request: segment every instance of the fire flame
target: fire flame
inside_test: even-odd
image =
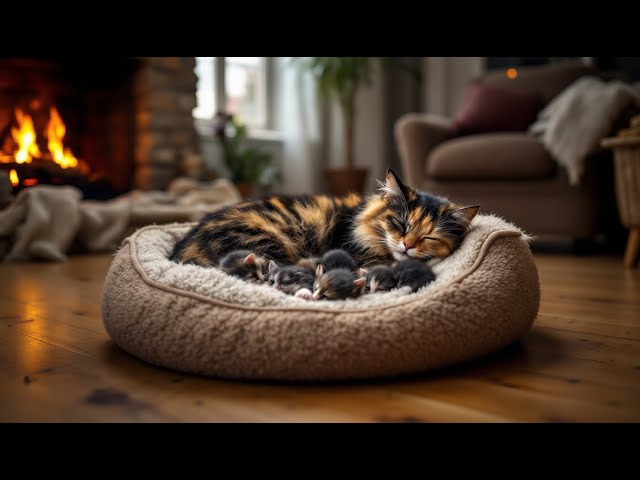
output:
[[[15,169],[11,169],[9,173],[9,178],[12,185],[13,186],[15,187],[19,185],[19,178],[16,170]]]
[[[12,128],[11,133],[14,140],[18,144],[18,149],[14,156],[15,162],[19,164],[26,163],[30,163],[33,157],[40,157],[40,152],[36,142],[36,135],[32,118],[28,115],[24,114],[21,109],[16,109],[16,117],[18,124],[18,128]]]
[[[50,118],[47,127],[48,147],[54,161],[63,169],[70,168],[74,168],[78,166],[78,161],[69,148],[64,148],[62,141],[66,133],[66,128],[56,108],[51,106],[50,113]]]

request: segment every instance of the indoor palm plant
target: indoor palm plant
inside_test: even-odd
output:
[[[331,194],[344,194],[350,191],[363,192],[368,169],[356,168],[354,155],[355,123],[357,112],[357,96],[363,86],[370,86],[375,57],[307,57],[296,60],[301,66],[309,71],[316,80],[320,93],[324,99],[335,99],[339,104],[343,119],[344,137],[344,168],[335,169],[326,169],[325,173]]]

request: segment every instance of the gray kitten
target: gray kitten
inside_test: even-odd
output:
[[[312,290],[314,282],[314,275],[311,270],[298,266],[285,266],[279,267],[273,261],[269,263],[269,275],[268,282],[270,286],[284,293],[309,300],[312,298]]]
[[[235,250],[226,255],[219,261],[218,268],[230,275],[235,276],[252,283],[264,283],[268,275],[268,263],[266,259],[258,256],[254,253],[248,250]]]
[[[385,265],[376,265],[366,270],[361,268],[361,272],[366,273],[365,290],[364,288],[365,293],[374,293],[387,292],[397,287],[398,281],[397,275],[393,268]]]
[[[320,275],[323,273],[336,269],[341,268],[356,272],[358,268],[356,262],[349,253],[342,249],[332,249],[323,254],[320,258],[316,271],[316,275]]]
[[[407,259],[396,262],[392,267],[396,274],[398,279],[398,288],[409,286],[412,293],[435,280],[435,275],[432,269],[428,265],[421,261],[416,259]]]
[[[313,300],[325,299],[330,300],[339,300],[349,298],[357,298],[361,294],[365,281],[364,277],[358,278],[354,272],[348,269],[342,268],[338,268],[326,272],[315,278],[314,287]]]

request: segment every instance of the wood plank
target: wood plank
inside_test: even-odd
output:
[[[105,331],[100,317],[100,295],[112,255],[77,255],[62,263],[0,264],[0,366],[0,421],[249,422],[575,422],[640,422],[640,272],[625,270],[619,257],[574,257],[563,255],[536,255],[542,290],[540,314],[526,338],[501,352],[473,362],[424,375],[360,382],[306,385],[229,381],[198,377],[155,367],[133,358],[114,345]]]

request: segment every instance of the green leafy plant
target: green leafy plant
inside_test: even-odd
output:
[[[326,99],[336,99],[341,108],[344,124],[344,154],[345,164],[348,169],[354,169],[354,130],[357,111],[356,106],[357,95],[363,87],[371,86],[375,64],[379,62],[384,69],[399,68],[411,73],[418,82],[420,78],[420,69],[392,57],[298,57],[292,59],[293,63],[310,72],[317,82],[320,94]]]
[[[351,170],[354,166],[354,133],[356,110],[356,97],[361,87],[371,85],[374,57],[309,57],[293,59],[299,66],[309,71],[317,81],[319,92],[325,99],[335,98],[339,103],[343,117],[345,129],[345,136],[344,153],[346,166]]]
[[[234,115],[219,112],[214,119],[214,129],[216,137],[221,145],[223,161],[229,171],[231,181],[238,183],[245,182],[254,183],[260,190],[266,190],[281,180],[280,171],[273,163],[272,152],[253,146],[245,146],[247,138],[247,127]]]

